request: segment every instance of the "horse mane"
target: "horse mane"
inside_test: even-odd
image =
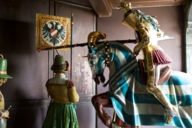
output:
[[[120,49],[119,50],[129,54],[129,58],[131,55],[131,58],[134,58],[135,57],[133,52],[127,45],[117,42],[111,42],[110,45],[113,49],[114,48]],[[127,57],[127,59],[128,59],[128,58]]]
[[[129,62],[130,62],[132,63],[133,66],[135,64],[133,63],[132,62],[137,62],[137,61],[132,51],[127,45],[117,42],[109,42],[109,44],[112,49],[116,50],[116,49],[120,51],[124,54],[125,54],[125,58],[126,62],[125,60],[126,64],[125,62],[122,66],[122,69],[119,69],[120,72],[123,68],[124,71],[125,67],[126,67],[127,70],[129,66],[128,65],[132,66],[129,64],[131,63],[126,63]],[[108,82],[109,84],[109,79],[103,86],[103,87],[107,86]],[[117,72],[114,74],[111,75],[114,76],[115,74],[119,74]],[[113,62],[113,59],[112,60]]]
[[[126,45],[122,43],[118,42],[109,42],[110,44],[115,46],[116,45],[121,47],[128,51],[132,54],[133,54],[132,50]]]

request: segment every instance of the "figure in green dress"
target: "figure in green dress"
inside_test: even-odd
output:
[[[0,90],[0,128],[6,128],[7,126],[7,120],[9,117],[9,111],[7,110],[5,110],[5,103],[3,94],[2,94]],[[4,58],[2,54],[0,54],[0,86],[1,86],[6,83],[8,79],[12,78],[11,76],[7,75],[7,60],[5,59]]]
[[[144,68],[147,75],[147,81],[146,90],[150,93],[162,104],[166,111],[167,122],[169,123],[175,115],[177,115],[178,111],[176,107],[168,101],[163,91],[160,90],[157,85],[157,81],[159,80],[159,66],[162,65],[168,64],[172,61],[171,60],[165,53],[161,47],[157,44],[158,42],[158,38],[162,36],[163,32],[160,30],[158,22],[156,18],[149,15],[145,15],[144,13],[139,10],[135,10],[131,8],[131,3],[121,2],[121,8],[125,11],[124,15],[123,24],[127,26],[129,26],[135,30],[137,36],[138,44],[135,46],[134,51],[134,55],[138,55],[140,51],[143,51],[144,59]]]
[[[79,128],[78,121],[76,113],[76,107],[75,102],[76,104],[79,100],[79,96],[73,83],[73,82],[66,77],[65,73],[68,69],[69,64],[68,63],[68,62],[64,60],[63,56],[59,55],[56,55],[54,61],[54,63],[51,68],[52,69],[54,73],[54,77],[49,79],[46,84],[47,89],[48,93],[51,98],[51,100],[43,126],[43,128]]]

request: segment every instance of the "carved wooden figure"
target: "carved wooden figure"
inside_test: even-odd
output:
[[[9,111],[7,110],[5,110],[5,104],[4,97],[1,91],[0,92],[0,128],[6,128],[7,126],[7,120],[9,117]],[[1,86],[6,83],[8,79],[13,78],[7,74],[7,60],[2,56],[4,55],[0,54],[0,86]]]
[[[64,60],[63,56],[57,55],[56,56],[54,60],[54,63],[51,68],[55,74],[54,73],[54,77],[49,79],[46,84],[47,90],[50,97],[51,97],[51,101],[48,109],[46,118],[43,125],[43,128],[79,128],[78,121],[76,113],[76,104],[79,100],[79,96],[73,83],[73,82],[66,77],[65,73],[68,69],[69,64],[68,63],[68,62]]]

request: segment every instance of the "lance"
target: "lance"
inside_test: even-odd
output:
[[[56,49],[67,48],[82,47],[87,46],[88,45],[87,41],[86,43],[79,43],[68,45],[58,46],[50,48],[46,48],[42,50],[45,50]],[[96,43],[99,44],[107,42],[116,42],[124,44],[127,43],[136,43],[136,40],[134,39],[130,39],[126,40],[118,40],[104,41],[100,41]]]

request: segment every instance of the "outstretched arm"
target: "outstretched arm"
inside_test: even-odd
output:
[[[146,47],[150,42],[149,43],[149,38],[150,34],[149,36],[149,30],[146,23],[137,23],[136,28],[137,33],[138,31],[139,37],[139,41],[137,45],[135,46],[134,50],[134,54],[137,55],[139,54],[140,50]]]

